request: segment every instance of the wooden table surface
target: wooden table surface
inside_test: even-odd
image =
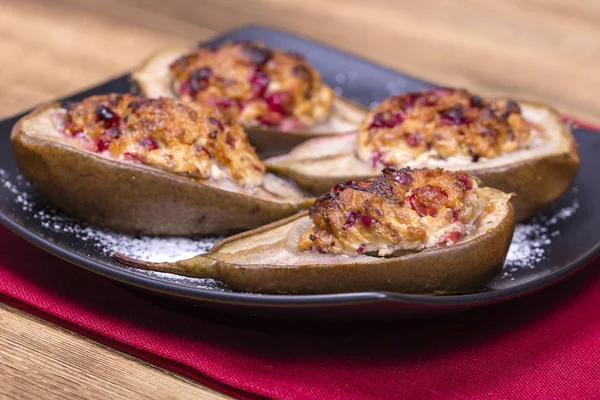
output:
[[[0,4],[0,116],[5,117],[44,101],[76,91],[131,69],[146,55],[164,46],[205,39],[218,32],[249,23],[261,23],[303,34],[399,70],[445,85],[465,87],[485,95],[508,95],[550,103],[565,113],[600,125],[600,23],[600,3],[596,0],[453,0],[221,0],[87,0],[3,0]],[[137,398],[221,398],[225,396],[188,379],[165,371],[60,328],[7,305],[0,304],[0,398],[132,399]]]

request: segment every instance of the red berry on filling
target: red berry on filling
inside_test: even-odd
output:
[[[103,139],[99,139],[96,144],[97,146],[97,150],[95,150],[99,153],[104,151],[107,150],[111,142]]]
[[[278,92],[274,92],[268,95],[265,100],[266,100],[267,105],[271,111],[284,115],[288,114],[287,108],[293,101],[293,97],[291,93],[286,91],[282,91]]]
[[[457,179],[466,186],[466,190],[471,190],[473,187],[472,181],[466,176],[461,174],[462,175],[458,175]]]
[[[208,116],[207,121],[215,126],[220,130],[223,130],[223,126],[219,120],[213,117],[209,117]]]
[[[356,222],[359,216],[359,214],[357,211],[353,210],[348,214],[347,220],[342,227],[344,230],[348,229],[353,226]]]
[[[229,147],[234,148],[235,148],[235,141],[233,137],[229,134],[227,134],[226,139],[226,143]]]
[[[372,225],[373,219],[368,216],[362,216],[361,219],[361,223],[366,227],[370,227]]]
[[[419,133],[408,133],[405,138],[406,141],[408,145],[412,147],[416,147],[421,143],[422,135]]]
[[[470,122],[468,118],[464,116],[462,108],[460,106],[456,106],[456,107],[446,110],[440,113],[440,122],[444,125],[451,125],[449,126],[455,125],[466,124]]]
[[[159,147],[155,140],[149,137],[143,137],[139,142],[141,146],[150,150],[154,150],[159,148]]]
[[[405,169],[401,169],[399,170],[395,170],[393,173],[393,181],[403,185],[408,185],[412,184],[413,180],[413,176]]]
[[[388,111],[385,111],[375,114],[371,123],[369,126],[369,129],[374,128],[380,128],[384,127],[388,128],[392,128],[399,124],[403,122],[404,118],[404,113],[401,111],[394,111],[396,112]]]
[[[262,98],[265,94],[270,81],[269,76],[263,71],[259,70],[255,70],[253,74],[250,79],[251,88],[252,88],[253,97],[257,97]]]
[[[101,104],[95,111],[97,121],[101,121],[104,122],[105,128],[117,127],[120,121],[120,117],[113,111],[109,108]]]
[[[362,254],[365,250],[364,246],[361,246],[357,248],[357,252],[358,254]]]

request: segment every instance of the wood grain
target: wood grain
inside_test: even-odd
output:
[[[466,87],[486,95],[507,95],[547,102],[576,117],[600,124],[600,40],[600,3],[596,0],[431,0],[425,1],[397,0],[186,0],[2,0],[0,9],[0,118],[34,105],[90,86],[131,69],[143,58],[160,47],[205,39],[217,32],[248,23],[261,23],[299,33],[394,68],[441,84]],[[0,397],[20,399],[59,398],[108,398],[121,399],[144,398],[223,398],[220,394],[190,381],[151,366],[9,307],[0,308]]]
[[[228,397],[175,374],[169,373],[124,354],[62,329],[14,308],[0,303],[0,387],[0,399],[54,399],[93,400],[107,399],[118,400],[141,399],[223,399]]]

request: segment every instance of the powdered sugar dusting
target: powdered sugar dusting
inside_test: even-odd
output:
[[[28,182],[19,174],[10,174],[0,168],[0,188],[4,189],[5,196],[12,199],[15,206],[20,208],[27,217],[38,221],[42,230],[66,236],[67,241],[81,244],[76,250],[93,248],[89,252],[91,256],[99,251],[105,256],[114,251],[139,259],[150,261],[173,261],[189,258],[206,252],[221,238],[217,237],[186,238],[180,237],[153,237],[128,235],[90,226],[74,219],[48,205],[34,194]],[[574,187],[570,190],[569,205],[556,210],[550,215],[543,215],[536,217],[524,224],[517,224],[507,257],[503,274],[498,278],[504,280],[514,280],[513,274],[521,270],[532,270],[549,256],[549,245],[561,234],[557,226],[559,222],[569,219],[576,213],[580,206],[577,196],[578,188]],[[171,280],[217,290],[225,290],[223,286],[211,280],[187,278],[163,273],[135,270],[138,273],[166,280]]]
[[[183,237],[153,237],[128,235],[90,226],[74,219],[54,208],[40,201],[30,193],[30,185],[21,175],[17,175],[11,181],[9,175],[6,171],[0,170],[0,185],[14,195],[14,202],[24,211],[30,213],[32,218],[39,221],[41,227],[49,231],[70,235],[99,249],[106,255],[113,251],[119,252],[125,255],[148,261],[174,261],[189,258],[208,251],[220,238],[216,237],[187,238]]]
[[[560,231],[555,226],[559,221],[563,221],[569,218],[579,209],[580,205],[578,198],[574,197],[571,204],[558,210],[551,216],[542,216],[536,217],[526,224],[517,224],[514,233],[512,242],[507,255],[505,267],[502,277],[511,277],[512,273],[525,268],[533,269],[540,262],[547,258],[548,254],[547,247],[552,243],[552,239],[560,235]],[[578,191],[578,187],[572,187],[571,193],[576,194]]]

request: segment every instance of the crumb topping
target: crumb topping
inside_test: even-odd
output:
[[[203,48],[195,49],[179,58],[170,65],[170,69],[173,81],[173,89],[183,102],[195,102],[217,107],[246,126],[255,126],[276,127],[284,131],[298,130],[324,120],[329,114],[333,97],[333,91],[321,81],[319,72],[311,67],[301,54],[268,48],[264,43],[251,41],[237,41],[228,43],[216,48]]]
[[[110,94],[89,97],[80,102],[72,102],[60,104],[67,112],[61,115],[61,130],[67,137],[76,139],[83,149],[128,162],[141,163],[160,167],[173,172],[192,176],[201,179],[221,180],[226,177],[245,187],[253,187],[261,184],[265,168],[249,143],[243,128],[212,107],[193,104],[184,105],[170,98],[151,99],[125,94]]]
[[[410,93],[389,97],[373,109],[361,125],[358,141],[358,157],[376,167],[380,165],[389,166],[401,165],[420,156],[426,156],[438,159],[447,159],[455,156],[470,157],[475,163],[481,158],[489,159],[529,147],[533,137],[539,134],[533,125],[523,119],[519,105],[510,99],[502,104],[489,102],[463,89],[434,88],[415,93]]]
[[[464,172],[453,172],[440,169],[401,169],[385,168],[379,177],[359,182],[350,181],[336,185],[331,191],[318,198],[309,211],[312,224],[302,236],[298,244],[298,250],[354,256],[363,253],[375,253],[381,257],[399,251],[411,251],[440,246],[451,245],[471,232],[474,222],[484,209],[478,191],[477,181]]]

